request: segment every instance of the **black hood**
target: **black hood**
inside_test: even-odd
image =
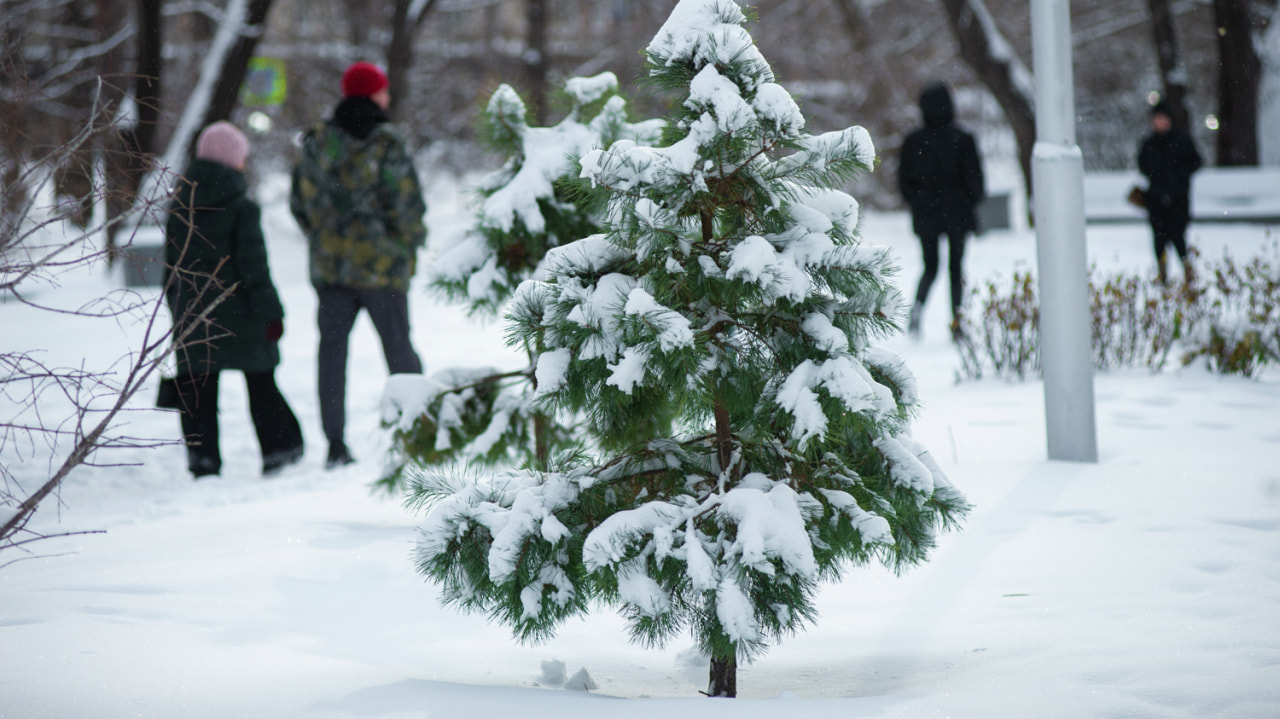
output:
[[[389,117],[374,101],[367,97],[360,96],[344,98],[336,107],[332,122],[347,133],[360,140],[366,139],[378,125],[389,122]]]
[[[935,82],[924,89],[919,100],[919,104],[926,126],[941,126],[950,125],[954,119],[954,104],[950,93],[945,84]]]

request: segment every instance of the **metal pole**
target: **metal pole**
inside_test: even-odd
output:
[[[1037,232],[1037,256],[1039,269],[1041,358],[1044,380],[1048,457],[1052,460],[1097,462],[1097,449],[1083,198],[1083,158],[1076,141],[1069,0],[1032,0],[1032,14],[1037,138],[1033,154],[1034,213]]]

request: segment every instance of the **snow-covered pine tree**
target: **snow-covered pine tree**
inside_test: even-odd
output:
[[[503,167],[484,179],[480,186],[480,202],[473,226],[461,233],[438,255],[427,275],[430,287],[443,298],[467,305],[471,315],[496,316],[520,282],[536,275],[548,250],[599,231],[601,218],[581,188],[579,158],[592,150],[607,147],[621,138],[641,145],[655,145],[662,133],[661,119],[630,123],[615,75],[607,72],[591,77],[574,77],[565,82],[562,101],[571,108],[562,122],[547,128],[528,126],[524,102],[510,85],[501,85],[490,98],[480,132],[494,151],[507,158]],[[411,468],[458,461],[540,467],[550,453],[573,445],[573,432],[531,406],[532,364],[540,348],[527,346],[531,369],[504,373],[492,367],[450,368],[425,377],[413,375],[392,377],[383,397],[383,423],[391,429],[391,452],[380,484],[394,492]]]
[[[544,128],[527,125],[525,104],[513,87],[501,84],[490,98],[480,133],[492,150],[507,158],[504,166],[480,183],[481,200],[475,223],[437,257],[427,275],[430,286],[447,299],[467,304],[472,313],[496,315],[519,283],[533,276],[548,250],[599,231],[601,217],[589,209],[586,200],[574,187],[580,172],[579,159],[592,150],[606,148],[619,139],[653,146],[660,138],[664,122],[656,119],[633,124],[627,121],[626,104],[613,73],[606,72],[592,77],[574,77],[565,82],[562,99],[571,106],[567,115],[559,124]]]
[[[445,602],[486,613],[529,641],[549,636],[560,621],[598,602],[621,608],[635,640],[656,646],[687,629],[710,659],[709,696],[736,696],[736,665],[816,619],[814,595],[821,582],[838,580],[847,568],[877,560],[898,571],[925,559],[939,532],[955,525],[968,506],[926,450],[907,434],[917,400],[913,376],[898,357],[871,344],[897,328],[902,302],[889,277],[893,267],[888,250],[858,244],[856,201],[836,188],[874,163],[874,149],[861,127],[814,136],[804,133],[804,118],[742,26],[745,16],[732,0],[681,0],[646,50],[651,77],[681,96],[660,149],[620,142],[582,158],[583,175],[607,191],[608,231],[550,251],[545,282],[523,283],[513,302],[513,340],[546,348],[537,360],[538,398],[550,408],[586,414],[598,456],[568,458],[547,471],[510,471],[491,477],[426,476],[413,487],[411,502],[430,508],[417,554],[419,570],[442,584]]]

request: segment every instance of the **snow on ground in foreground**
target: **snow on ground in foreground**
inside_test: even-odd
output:
[[[1280,711],[1280,379],[1275,371],[1254,382],[1185,369],[1154,376],[1134,369],[1095,378],[1101,461],[1093,466],[1046,461],[1041,384],[954,383],[957,361],[946,338],[945,272],[929,300],[923,342],[890,341],[917,374],[924,408],[914,433],[976,506],[962,532],[945,536],[931,562],[898,578],[881,569],[856,570],[822,592],[820,622],[739,671],[739,701],[701,699],[708,665],[684,639],[651,651],[627,643],[620,619],[606,613],[572,623],[545,646],[521,647],[500,627],[443,607],[408,563],[417,519],[365,487],[379,465],[378,399],[386,374],[375,334],[364,317],[357,325],[350,364],[349,435],[358,464],[326,473],[314,393],[315,299],[306,279],[305,248],[285,206],[279,178],[261,188],[274,275],[288,312],[279,382],[302,421],[309,447],[304,462],[275,480],[263,481],[241,382],[230,376],[222,395],[224,476],[192,483],[180,447],[122,451],[102,459],[127,465],[79,469],[37,521],[49,531],[105,529],[38,547],[50,556],[0,568],[0,718],[219,717],[617,717],[930,717],[1275,717]],[[522,359],[502,346],[500,327],[471,325],[461,310],[437,304],[418,287],[412,294],[415,341],[430,370],[475,363],[517,368]],[[51,359],[109,365],[138,328],[38,314],[11,302],[0,304],[4,336],[46,349]],[[1152,269],[1147,230],[1135,224],[1089,228],[1089,258],[1105,269]],[[973,282],[1034,264],[1033,235],[997,232],[972,242],[965,265]],[[911,293],[921,261],[905,215],[868,215],[865,241],[892,246],[900,256],[903,287]],[[1271,236],[1263,227],[1196,225],[1190,238],[1210,258],[1228,247],[1239,257]],[[433,243],[466,221],[461,196],[441,182],[431,197]],[[129,420],[130,435],[176,439],[177,417],[145,410],[145,397]],[[0,459],[25,483],[36,483],[48,454],[11,444],[0,449]],[[73,305],[115,285],[101,274],[84,274],[42,298]],[[589,694],[559,687],[583,668],[599,688]]]

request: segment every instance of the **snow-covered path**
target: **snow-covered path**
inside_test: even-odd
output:
[[[501,627],[443,608],[408,563],[417,519],[365,486],[378,467],[377,401],[386,373],[373,331],[362,319],[352,357],[350,429],[359,464],[326,474],[314,398],[314,297],[306,281],[304,248],[284,208],[279,178],[262,186],[272,265],[288,314],[280,383],[302,420],[309,445],[304,463],[264,482],[239,382],[227,381],[223,396],[225,476],[194,484],[177,446],[120,453],[112,459],[136,466],[84,468],[68,479],[61,509],[40,519],[46,529],[108,531],[50,542],[40,549],[53,555],[0,568],[0,717],[24,719],[91,717],[528,717],[776,717],[781,712],[812,717],[1109,717],[1268,718],[1280,711],[1280,377],[1273,371],[1258,381],[1221,378],[1193,368],[1154,376],[1134,370],[1101,375],[1095,380],[1101,461],[1095,465],[1046,462],[1040,384],[954,383],[956,359],[946,340],[945,279],[930,300],[923,343],[892,340],[918,375],[925,406],[914,432],[976,506],[963,532],[946,536],[932,561],[900,578],[878,569],[857,570],[823,592],[819,624],[739,671],[740,701],[699,698],[707,665],[683,640],[659,651],[629,645],[618,619],[606,613],[571,625],[543,647],[519,647]],[[458,311],[414,292],[414,337],[429,367],[479,363],[516,367],[521,359],[501,346],[499,327],[475,327]],[[0,304],[0,324],[15,337],[36,338],[55,356],[110,363],[133,330],[103,323],[54,325],[13,304]],[[1034,238],[1019,230],[974,241],[966,265],[975,281],[1034,262]],[[1090,259],[1105,267],[1149,268],[1149,241],[1141,224],[1090,228]],[[904,286],[913,285],[920,261],[904,215],[869,216],[865,240],[898,249]],[[1247,252],[1269,236],[1265,228],[1196,225],[1192,238],[1206,255]],[[600,688],[589,695],[541,686],[547,660],[563,661],[569,675],[585,667]],[[462,204],[446,183],[436,184],[430,220],[437,239],[463,220]],[[170,415],[141,411],[130,418],[132,435],[176,438],[178,421]],[[40,475],[42,462],[0,447],[0,459],[29,479]],[[111,285],[105,277],[87,275],[58,293],[69,301]]]

